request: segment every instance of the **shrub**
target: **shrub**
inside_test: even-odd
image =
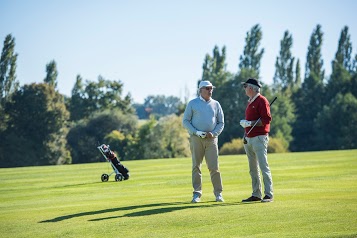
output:
[[[240,138],[236,138],[238,139],[234,139],[230,142],[224,143],[219,152],[221,156],[222,155],[230,155],[241,154],[245,154],[245,152],[243,144],[243,140]],[[275,138],[271,137],[269,139],[268,149],[268,153],[281,153],[286,152],[288,151],[285,145],[283,140],[279,138]]]
[[[283,153],[288,151],[285,145],[285,141],[279,138],[275,138],[271,137],[269,139],[268,149],[268,153]]]
[[[230,155],[241,154],[245,154],[245,151],[243,145],[243,140],[240,138],[236,138],[238,139],[234,139],[230,142],[224,143],[222,147],[221,147],[219,152],[221,156],[222,155]]]

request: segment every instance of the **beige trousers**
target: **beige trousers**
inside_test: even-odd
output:
[[[250,138],[246,138],[248,144],[244,144],[244,148],[246,152],[248,158],[249,166],[249,171],[252,181],[252,196],[262,198],[262,187],[261,183],[260,170],[263,176],[264,190],[264,194],[270,196],[268,197],[273,198],[273,184],[271,172],[268,163],[267,150],[269,139],[269,135],[263,135]]]
[[[212,182],[214,195],[216,196],[221,193],[223,189],[221,175],[219,170],[218,155],[218,138],[205,138],[203,139],[195,135],[190,135],[190,147],[192,155],[192,177],[193,193],[198,193],[201,197],[202,193],[202,175],[201,168],[204,156],[210,174],[211,182]]]

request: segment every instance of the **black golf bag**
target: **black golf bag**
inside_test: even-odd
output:
[[[105,182],[109,180],[109,176],[115,173],[115,181],[117,181],[128,180],[130,176],[129,171],[120,161],[117,157],[115,153],[111,151],[109,145],[101,144],[103,145],[101,145],[97,147],[103,156],[111,165],[113,169],[113,172],[109,174],[102,174],[101,179],[104,183]]]

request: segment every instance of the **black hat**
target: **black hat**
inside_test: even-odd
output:
[[[263,86],[258,82],[259,81],[253,78],[249,78],[246,82],[242,82],[241,84],[249,84],[257,86],[260,88]]]

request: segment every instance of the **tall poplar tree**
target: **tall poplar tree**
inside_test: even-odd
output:
[[[211,81],[211,83],[218,87],[228,80],[226,68],[226,48],[224,45],[220,53],[220,50],[218,46],[215,46],[213,50],[213,54],[211,57],[208,53],[205,57],[204,62],[202,67],[203,71],[201,80],[206,80]]]
[[[295,74],[295,80],[294,85],[292,90],[293,94],[301,87],[301,71],[300,60],[298,59],[296,63]]]
[[[282,90],[284,93],[288,88],[292,88],[294,83],[294,62],[295,58],[293,57],[291,52],[291,48],[293,44],[293,39],[291,34],[289,34],[289,31],[285,31],[284,36],[280,43],[280,50],[279,55],[276,60],[275,67],[275,72],[273,80],[274,84],[274,89],[278,90]]]
[[[310,45],[309,43],[306,63],[305,78],[301,88],[296,93],[293,98],[296,106],[297,118],[296,122],[294,123],[293,132],[294,143],[291,144],[291,149],[295,151],[310,150],[315,150],[320,147],[316,143],[316,136],[314,128],[314,121],[318,114],[322,109],[323,105],[324,87],[324,72],[321,51],[323,40],[323,33],[320,25],[317,25],[312,34],[310,40]]]
[[[15,38],[10,34],[5,38],[0,60],[0,108],[4,107],[5,103],[9,100],[11,94],[17,90],[20,84],[16,80],[16,63],[18,54],[15,51]]]
[[[348,32],[348,28],[346,25],[342,30],[340,36],[337,49],[334,60],[332,62],[332,73],[327,85],[327,100],[329,101],[335,97],[339,93],[346,94],[351,91],[351,80],[353,72],[352,44],[350,39],[350,35]]]
[[[86,117],[86,110],[84,106],[84,99],[85,101],[84,94],[84,89],[83,80],[81,76],[77,75],[75,84],[72,90],[72,92],[68,107],[70,112],[70,120],[73,121],[77,121]]]
[[[274,96],[276,96],[280,99],[272,106],[271,110],[273,117],[271,124],[271,130],[270,134],[275,137],[280,138],[284,143],[285,148],[288,149],[289,145],[292,140],[292,126],[295,121],[294,106],[291,97],[293,91],[295,86],[294,71],[294,63],[295,59],[292,55],[291,50],[293,43],[293,39],[291,34],[285,30],[283,38],[280,43],[280,50],[279,55],[276,60],[275,67],[275,74],[273,80],[273,88]]]
[[[52,86],[56,89],[57,85],[57,75],[58,77],[57,65],[55,61],[53,60],[46,65],[46,76],[44,80],[44,82]]]
[[[316,82],[317,84],[323,82],[325,75],[325,71],[323,68],[323,63],[321,50],[322,50],[323,37],[323,33],[321,27],[321,25],[317,25],[316,28],[312,34],[310,39],[310,43],[308,49],[307,58],[305,68],[305,80],[309,78],[312,75],[316,76],[320,81]]]
[[[249,69],[254,70],[257,74],[259,79],[261,59],[264,53],[264,49],[259,49],[262,37],[262,33],[261,28],[258,23],[257,25],[255,25],[251,28],[250,32],[247,32],[247,35],[245,40],[246,42],[246,46],[245,44],[243,55],[240,56],[239,70],[240,69]]]

